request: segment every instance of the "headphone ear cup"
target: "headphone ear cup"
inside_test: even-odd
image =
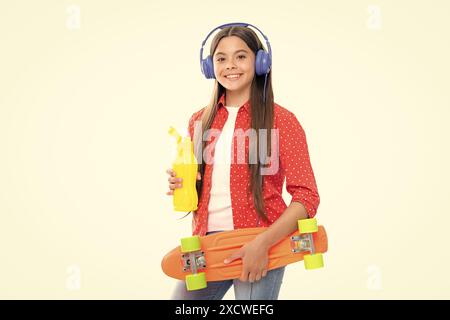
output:
[[[214,79],[215,77],[214,72],[214,68],[211,56],[209,54],[208,57],[202,60],[202,72],[208,80],[209,79]]]
[[[269,54],[264,50],[263,49],[259,49],[256,56],[255,67],[255,71],[257,75],[263,75],[268,73],[270,69],[271,65],[271,58]]]

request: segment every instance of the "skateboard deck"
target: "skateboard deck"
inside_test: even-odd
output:
[[[242,259],[236,260],[228,264],[224,264],[224,260],[239,249],[248,242],[252,240],[259,234],[267,229],[266,227],[259,227],[220,232],[201,237],[200,238],[201,249],[196,257],[196,265],[199,272],[204,272],[206,276],[206,281],[216,281],[240,278],[242,271]],[[328,242],[326,232],[324,226],[318,226],[318,231],[310,234],[300,234],[298,230],[294,232],[273,246],[269,251],[269,257],[268,270],[279,268],[295,262],[303,260],[305,255],[309,255],[313,252],[318,253],[325,253],[328,249]],[[161,264],[163,272],[168,276],[177,279],[184,280],[187,276],[192,274],[191,261],[193,257],[186,253],[181,252],[181,246],[178,246],[165,255]],[[309,236],[312,236],[312,250]]]

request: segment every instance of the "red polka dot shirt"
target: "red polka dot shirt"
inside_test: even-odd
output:
[[[249,228],[259,226],[269,226],[280,217],[287,207],[282,197],[283,182],[286,178],[286,190],[292,197],[291,202],[296,201],[302,203],[310,218],[314,217],[320,202],[318,191],[312,167],[310,161],[305,133],[295,115],[274,102],[274,128],[278,130],[278,152],[271,155],[279,154],[278,169],[272,174],[264,175],[263,184],[263,193],[265,212],[269,221],[267,222],[259,218],[253,202],[253,196],[250,190],[250,173],[248,169],[249,153],[249,139],[245,137],[245,159],[241,159],[243,152],[238,152],[237,136],[232,137],[233,159],[231,159],[230,178],[230,191],[232,207],[234,229]],[[206,235],[208,223],[208,203],[210,198],[211,182],[213,164],[203,159],[199,159],[206,163],[203,179],[203,187],[197,210],[193,213],[192,228],[193,235]],[[243,133],[250,128],[251,120],[251,106],[248,100],[238,111],[234,130],[242,129]],[[222,95],[218,103],[218,110],[210,128],[222,130],[228,116],[228,112],[224,105],[226,96]],[[204,107],[190,117],[188,129],[190,137],[194,137],[195,121],[200,121]],[[214,155],[214,144],[217,139],[213,136],[206,139],[206,145],[202,153],[205,157],[207,147],[212,148],[211,155]],[[273,159],[270,159],[269,165],[271,165]],[[266,134],[271,134],[269,130]]]

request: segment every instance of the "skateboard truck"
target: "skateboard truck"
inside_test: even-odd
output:
[[[317,220],[314,218],[310,219],[306,219],[298,220],[298,224],[299,234],[291,237],[291,251],[296,254],[301,253],[309,252],[309,254],[304,254],[304,265],[307,270],[322,268],[324,266],[323,257],[321,253],[316,253],[314,244],[313,233],[316,233],[318,230]]]
[[[196,274],[198,270],[201,270],[206,268],[206,261],[203,250],[202,252],[195,253],[197,252],[191,252],[186,254],[182,254],[183,264],[183,272],[192,271],[192,273]],[[196,263],[192,263],[193,260]]]
[[[291,238],[291,242],[292,252],[297,253],[302,252],[306,252],[308,251],[312,253],[310,254],[315,254],[314,242],[312,236],[312,234],[302,234],[300,235],[292,236]]]
[[[201,289],[206,288],[207,285],[205,272],[198,272],[198,271],[206,268],[206,264],[205,253],[201,249],[200,236],[194,236],[190,237],[181,239],[181,244],[180,248],[182,255],[183,272],[187,272],[189,271],[193,274],[186,275],[185,279],[186,285],[188,291]]]

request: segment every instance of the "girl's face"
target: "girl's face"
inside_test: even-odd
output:
[[[255,71],[255,55],[243,40],[236,36],[229,36],[221,39],[214,53],[213,59],[214,65],[214,70],[217,81],[225,88],[231,91],[242,92],[250,86],[254,77]],[[240,75],[236,78],[230,78],[229,75]]]

